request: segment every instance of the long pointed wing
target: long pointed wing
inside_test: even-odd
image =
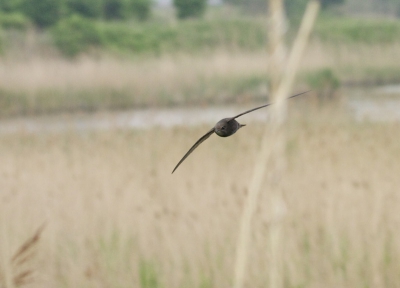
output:
[[[200,138],[189,150],[179,162],[175,167],[172,172],[171,174],[174,173],[174,172],[187,157],[203,142],[212,135],[215,131],[213,127],[212,129]]]
[[[239,114],[231,118],[230,120],[232,120],[239,117],[243,115],[254,111],[271,105],[275,103],[269,103],[264,105],[263,105],[249,110]],[[287,98],[288,99],[296,97],[311,91],[310,89],[309,91],[301,92],[303,93],[296,94]]]

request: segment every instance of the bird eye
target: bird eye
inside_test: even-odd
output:
[[[220,128],[223,130],[225,130],[225,126],[224,126]]]

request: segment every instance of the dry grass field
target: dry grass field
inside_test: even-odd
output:
[[[266,65],[268,57],[265,51],[244,52],[219,50],[210,53],[190,55],[181,53],[156,57],[146,57],[133,60],[104,57],[82,57],[74,61],[57,57],[39,57],[41,56],[3,58],[0,63],[0,87],[6,90],[23,91],[29,91],[33,94],[47,89],[56,91],[94,89],[100,90],[107,87],[117,89],[127,88],[139,95],[149,95],[161,93],[155,90],[162,86],[166,94],[175,94],[172,92],[181,90],[182,85],[187,87],[199,85],[199,78],[209,85],[215,79],[226,78],[230,79],[245,78],[251,75],[266,75],[267,71]],[[394,69],[398,68],[397,62],[400,58],[400,43],[382,44],[336,44],[313,41],[306,52],[301,67],[301,72],[330,67],[336,72],[344,73],[353,80],[358,80],[357,76],[362,78],[368,70],[389,69]],[[148,84],[160,83],[156,86]]]
[[[171,175],[172,168],[193,143],[209,127],[163,129],[91,132],[70,132],[38,135],[20,134],[1,135],[0,148],[0,234],[0,287],[13,287],[13,278],[21,267],[11,264],[12,255],[43,223],[47,225],[34,249],[36,254],[22,265],[34,272],[26,287],[180,287],[219,288],[231,286],[237,236],[242,208],[263,128],[258,122],[248,125],[232,137],[224,139],[213,135]],[[342,114],[319,113],[309,110],[307,117],[300,117],[304,112],[294,113],[287,125],[287,170],[282,191],[286,204],[286,213],[279,223],[271,223],[268,191],[264,191],[257,210],[245,287],[266,287],[270,263],[268,255],[268,233],[271,225],[281,225],[284,235],[279,254],[283,263],[283,287],[397,287],[400,283],[400,128],[399,124],[354,123]]]
[[[180,53],[155,57],[147,57],[134,59],[103,57],[82,57],[73,61],[57,57],[43,57],[36,55],[28,57],[13,57],[0,59],[0,118],[24,114],[53,113],[62,111],[119,109],[148,106],[196,105],[207,103],[222,103],[248,100],[265,97],[268,57],[264,50],[249,52],[218,50],[209,53],[189,55]],[[399,78],[400,44],[396,42],[389,44],[336,44],[313,41],[307,50],[302,62],[298,84],[303,87],[308,85],[306,78],[309,73],[317,73],[322,69],[330,69],[342,83],[352,83],[356,82],[369,83],[393,81]]]

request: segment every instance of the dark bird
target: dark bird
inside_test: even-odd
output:
[[[272,105],[274,103],[269,103],[249,110],[239,114],[233,117],[225,118],[221,120],[209,131],[204,135],[195,143],[178,163],[175,167],[172,172],[173,173],[188,156],[203,142],[208,138],[215,132],[218,136],[223,137],[228,137],[236,133],[241,127],[246,126],[245,124],[241,124],[235,120],[237,118],[243,115],[262,108]],[[301,95],[310,91],[306,91],[289,97],[287,99],[293,98]]]

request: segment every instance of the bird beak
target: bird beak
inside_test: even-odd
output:
[[[246,124],[240,124],[239,129],[242,127],[246,126]]]

